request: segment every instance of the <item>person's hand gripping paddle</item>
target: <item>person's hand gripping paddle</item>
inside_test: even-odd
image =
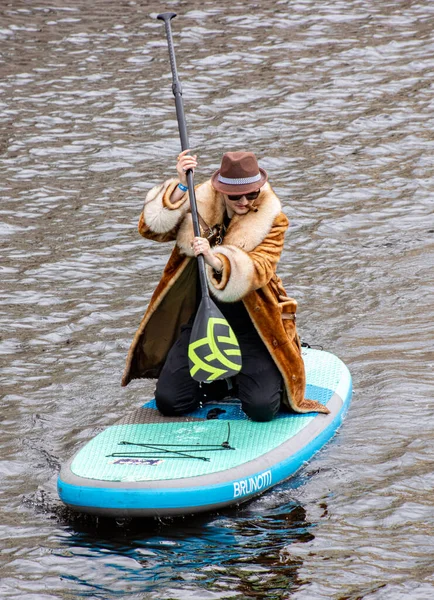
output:
[[[202,297],[193,326],[188,349],[190,372],[193,379],[200,382],[210,382],[215,380],[228,378],[237,374],[241,368],[241,354],[238,342],[232,329],[227,321],[210,297],[205,270],[205,263],[203,255],[197,255],[200,285]],[[162,13],[156,17],[164,21],[168,45],[173,80],[172,89],[174,95],[178,125],[182,151],[189,149],[189,144],[183,104],[181,83],[178,78],[174,48],[171,30],[171,19],[177,15],[174,13]],[[201,236],[194,186],[194,177],[192,169],[186,172],[194,233],[197,238]]]

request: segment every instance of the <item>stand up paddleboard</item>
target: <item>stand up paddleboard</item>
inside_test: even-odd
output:
[[[204,404],[203,408],[182,417],[163,417],[157,410],[153,400],[106,429],[91,440],[62,467],[58,481],[58,492],[62,501],[75,511],[117,517],[135,517],[189,514],[218,509],[243,502],[288,479],[322,447],[331,439],[340,425],[351,400],[352,390],[351,374],[341,360],[327,352],[306,348],[303,352],[307,378],[306,397],[321,402],[329,408],[330,414],[280,412],[271,422],[253,422],[246,417],[236,399]]]

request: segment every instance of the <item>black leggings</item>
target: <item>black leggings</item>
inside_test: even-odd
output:
[[[242,358],[242,369],[234,380],[236,393],[241,402],[242,410],[254,421],[269,421],[276,415],[280,407],[283,385],[282,377],[268,351],[256,331],[250,331],[246,333],[237,333],[237,338],[240,346]],[[189,372],[188,355],[188,347],[192,326],[188,324],[182,328],[180,336],[170,350],[156,386],[155,396],[157,407],[162,414],[168,416],[177,416],[193,411],[205,400],[217,399],[224,397],[227,386],[223,386],[222,393],[222,382],[204,383],[201,388],[198,382],[192,379]],[[204,400],[203,391],[207,394]]]

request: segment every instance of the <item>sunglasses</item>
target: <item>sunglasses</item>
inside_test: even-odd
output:
[[[257,190],[257,191],[246,194],[236,195],[227,195],[228,199],[232,201],[237,201],[244,197],[249,201],[257,199],[260,193],[260,190]]]

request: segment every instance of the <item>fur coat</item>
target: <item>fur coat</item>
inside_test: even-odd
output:
[[[268,183],[262,187],[258,198],[254,203],[257,211],[233,216],[221,244],[211,248],[224,265],[220,275],[206,264],[207,278],[211,294],[224,303],[242,300],[255,327],[282,375],[285,385],[284,402],[296,412],[330,412],[322,404],[305,398],[305,373],[295,321],[296,301],[288,297],[276,272],[289,222],[281,209],[280,202]],[[148,192],[138,226],[140,234],[146,238],[161,242],[177,241],[130,348],[122,381],[124,387],[134,378],[158,378],[168,352],[179,335],[181,326],[187,322],[196,308],[197,266],[191,246],[194,234],[187,192],[175,204],[169,200],[179,180],[169,180]],[[196,187],[197,207],[203,221],[210,227],[223,224],[225,210],[224,197],[213,188],[210,180]]]

